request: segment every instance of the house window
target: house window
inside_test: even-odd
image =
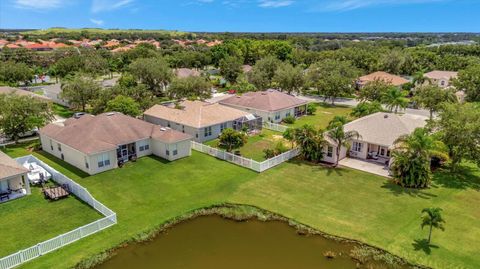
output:
[[[227,123],[221,123],[220,126],[220,131],[223,132],[223,130],[227,128]]]
[[[291,116],[291,112],[289,111],[287,112],[286,113],[286,117],[287,117]]]
[[[198,138],[198,133],[196,133],[196,138]]]
[[[98,167],[100,168],[105,166],[109,166],[110,164],[110,157],[108,153],[104,153],[97,156]]]
[[[383,156],[385,155],[385,150],[386,149],[382,148],[380,150],[380,155]]]
[[[85,166],[88,170],[89,169],[89,165],[87,159],[87,157],[84,157]]]
[[[50,147],[52,151],[54,150],[52,141],[50,138]]]
[[[64,160],[64,154],[62,152],[61,157],[61,159]]]
[[[443,79],[440,84],[442,85],[440,86],[445,86],[445,81]]]
[[[149,144],[147,140],[143,140],[145,141],[140,141],[138,142],[139,146],[139,151],[144,151],[149,150]]]
[[[171,126],[170,122],[167,122],[167,127],[171,127]]]
[[[359,152],[361,152],[362,151],[363,143],[357,142],[353,142],[352,149],[352,151]]]
[[[280,112],[276,112],[275,115],[275,120],[279,120],[280,118]]]
[[[182,132],[185,133],[185,127],[186,126],[182,125]]]
[[[333,157],[333,147],[332,146],[328,146],[327,149],[327,157]]]
[[[57,143],[58,152],[59,150],[61,152],[62,151],[61,144],[59,143]]]
[[[212,135],[212,128],[210,125],[209,127],[205,127],[204,130],[204,137],[207,137]]]
[[[177,155],[178,153],[177,144],[172,144],[171,147],[172,152],[173,156]]]

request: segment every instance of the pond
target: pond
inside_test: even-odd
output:
[[[285,222],[275,221],[264,222],[256,220],[237,222],[214,215],[199,217],[176,225],[149,242],[130,245],[117,251],[115,257],[96,267],[97,269],[130,268],[176,268],[203,269],[228,268],[232,269],[241,268],[301,268],[305,269],[314,268],[344,269],[355,268],[357,263],[348,256],[356,244],[340,242],[317,235],[306,236],[297,234],[295,230]],[[387,266],[376,262],[363,268],[390,268]],[[336,253],[335,259],[328,259],[323,255],[327,251],[332,251]]]

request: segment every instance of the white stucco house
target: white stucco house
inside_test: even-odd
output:
[[[29,170],[25,168],[0,150],[0,203],[6,201],[18,198],[27,195],[31,193],[30,189],[30,185],[27,176]]]
[[[357,131],[360,135],[358,139],[349,140],[349,147],[341,147],[340,153],[337,159],[341,160],[347,157],[355,158],[363,160],[369,160],[381,163],[386,164],[390,161],[392,148],[395,142],[400,136],[410,134],[417,128],[423,127],[426,125],[428,117],[410,114],[398,114],[382,112],[379,112],[357,119],[344,125],[345,132],[352,131]],[[326,140],[330,143],[325,147],[324,152],[325,152],[323,161],[331,163],[335,163],[337,158],[336,153],[336,149],[337,145],[332,141]]]
[[[110,112],[95,116],[87,114],[77,119],[72,118],[60,123],[52,123],[39,130],[43,150],[69,163],[83,171],[91,175],[116,168],[124,162],[152,154],[171,161],[191,155],[191,136],[187,134],[173,130],[169,128],[156,125],[116,112]]]
[[[218,137],[224,129],[229,128],[237,130],[242,130],[247,129],[247,131],[262,129],[262,123],[261,118],[256,116],[251,113],[219,104],[220,103],[210,103],[199,101],[183,101],[176,107],[173,105],[156,105],[145,111],[144,116],[145,121],[155,124],[169,127],[180,132],[191,135],[195,141],[202,142],[214,139]]]
[[[263,121],[277,123],[281,122],[285,118],[289,116],[298,117],[306,114],[308,103],[308,101],[300,99],[296,97],[273,89],[271,89],[264,91],[250,92],[240,95],[230,97],[223,100],[219,101],[220,104],[242,110],[253,114],[262,117]]]

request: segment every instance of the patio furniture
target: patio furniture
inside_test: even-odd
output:
[[[0,195],[0,201],[7,200],[9,200],[9,196],[11,193],[11,191],[9,190],[7,191],[1,192]]]
[[[51,174],[42,167],[40,166],[35,162],[30,163],[26,162],[22,165],[26,168],[30,170],[30,171],[27,175],[27,177],[32,184],[40,184],[47,181],[51,178]]]
[[[370,152],[368,153],[368,157],[372,159],[377,160],[379,159],[378,152],[374,151],[372,152]]]

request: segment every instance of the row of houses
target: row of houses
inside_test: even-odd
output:
[[[406,78],[381,71],[379,71],[363,76],[359,77],[356,83],[359,89],[363,88],[366,85],[370,82],[377,80],[383,81],[397,87],[400,87],[410,82],[410,80]],[[426,79],[425,83],[436,85],[442,88],[447,88],[452,87],[452,80],[458,77],[458,72],[436,70],[423,74]]]

